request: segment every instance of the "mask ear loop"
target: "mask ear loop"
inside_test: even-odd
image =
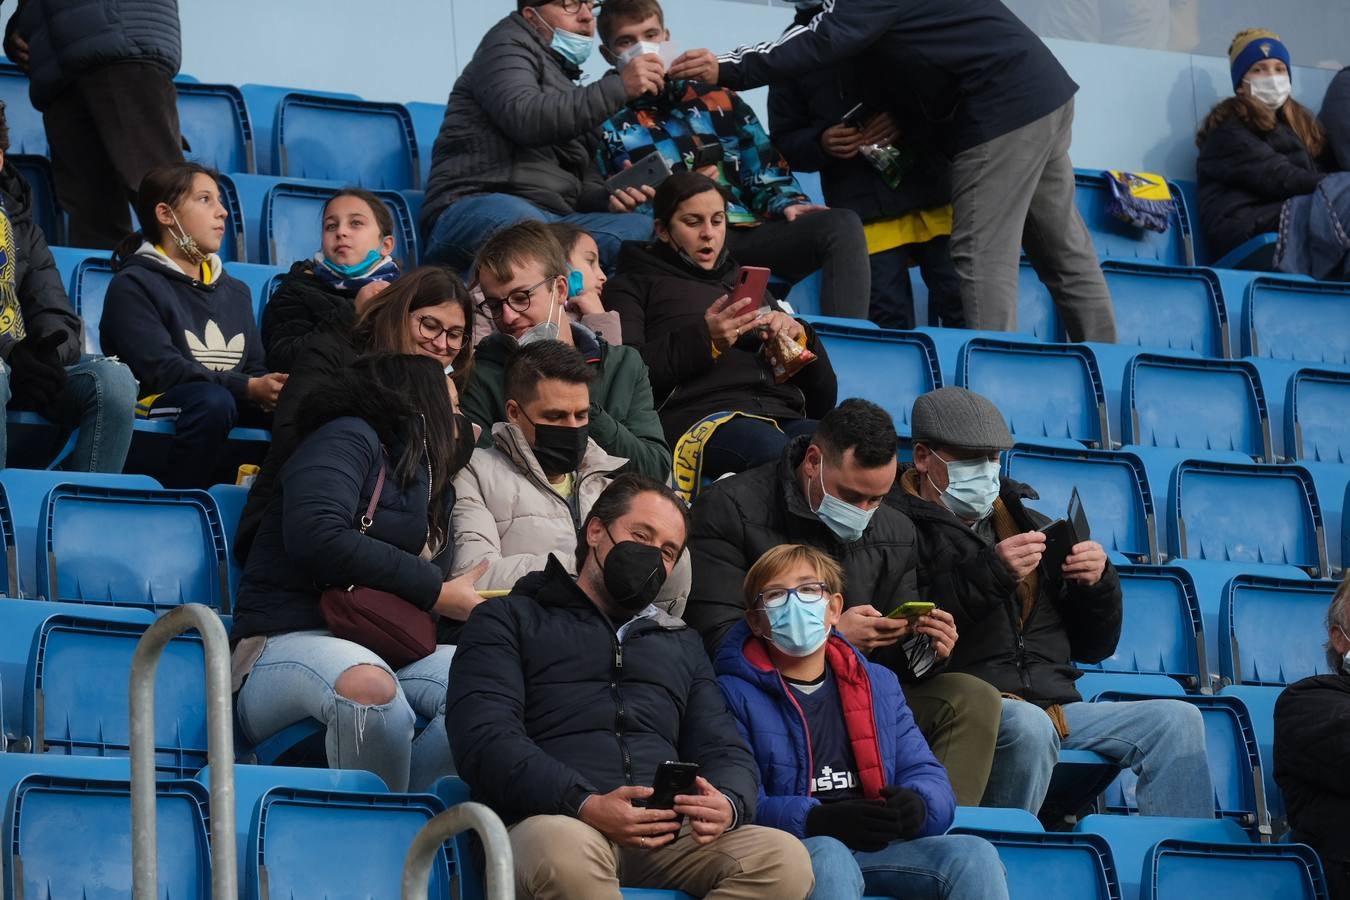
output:
[[[170,229],[170,235],[173,239],[175,244],[188,260],[195,264],[200,264],[205,261],[207,257],[195,240],[185,231],[174,210],[170,207],[170,212],[178,231],[177,235]]]

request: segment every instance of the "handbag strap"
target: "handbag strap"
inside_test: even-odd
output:
[[[373,516],[378,503],[381,498],[386,476],[386,468],[383,462],[377,476],[375,488],[365,513],[360,520],[360,533],[365,534],[367,530],[374,522]]]

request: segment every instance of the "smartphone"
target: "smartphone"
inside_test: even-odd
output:
[[[719,140],[711,140],[696,146],[690,158],[688,166],[689,170],[697,170],[704,167],[721,163],[725,158],[725,150]]]
[[[859,102],[844,114],[841,118],[841,124],[860,130],[864,128],[866,116],[866,111],[863,103]]]
[[[700,769],[698,764],[674,761],[665,761],[658,766],[652,785],[654,792],[651,796],[633,804],[658,809],[673,809],[676,795],[689,795],[697,792],[695,781]]]
[[[1072,490],[1065,518],[1057,519],[1040,529],[1046,538],[1046,547],[1040,562],[1041,573],[1057,578],[1061,577],[1061,571],[1064,563],[1075,545],[1090,538],[1090,529],[1084,513],[1080,496],[1076,488]]]
[[[931,602],[911,601],[903,603],[887,614],[886,618],[897,619],[912,619],[932,612],[935,608],[935,604]]]
[[[650,152],[630,166],[619,171],[607,179],[606,188],[611,193],[626,188],[657,187],[672,173],[669,166],[659,152]]]
[[[737,274],[730,305],[734,306],[739,301],[749,298],[761,303],[760,314],[771,312],[773,308],[763,305],[771,270],[767,268],[748,266],[742,266]]]

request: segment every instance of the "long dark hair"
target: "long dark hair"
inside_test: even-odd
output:
[[[124,237],[114,251],[115,258],[124,259],[134,254],[144,240],[153,244],[162,243],[165,228],[158,221],[156,211],[158,205],[163,202],[173,209],[191,190],[193,181],[197,174],[206,175],[219,185],[219,173],[195,162],[183,162],[157,166],[146,173],[141,182],[133,205],[140,225],[140,230]]]
[[[451,489],[455,451],[455,421],[442,369],[433,359],[415,354],[384,353],[365,356],[310,393],[298,421],[300,435],[306,435],[335,418],[351,416],[365,420],[376,432],[385,449],[402,448],[390,475],[405,490],[426,466],[423,457],[423,440],[431,471],[432,488],[427,517],[428,541],[432,546],[442,546],[448,538]]]
[[[1202,147],[1207,136],[1230,118],[1234,118],[1256,133],[1268,133],[1274,131],[1278,123],[1284,121],[1304,145],[1313,159],[1320,157],[1326,146],[1325,130],[1315,115],[1291,97],[1277,110],[1272,110],[1245,95],[1236,95],[1225,99],[1214,106],[1206,117],[1196,136],[1196,144]]]
[[[461,394],[467,387],[472,368],[472,338],[474,326],[474,310],[471,296],[458,276],[449,268],[437,265],[424,265],[405,273],[368,303],[354,326],[353,341],[366,353],[417,353],[417,347],[409,335],[408,318],[416,310],[452,301],[462,309],[465,322],[465,342],[452,360],[455,369],[452,378]]]

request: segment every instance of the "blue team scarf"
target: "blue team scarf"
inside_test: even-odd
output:
[[[317,277],[335,290],[354,294],[367,284],[378,281],[392,282],[402,274],[394,257],[379,257],[369,264],[355,271],[350,267],[341,266],[328,260],[321,251],[313,256],[314,273]]]

